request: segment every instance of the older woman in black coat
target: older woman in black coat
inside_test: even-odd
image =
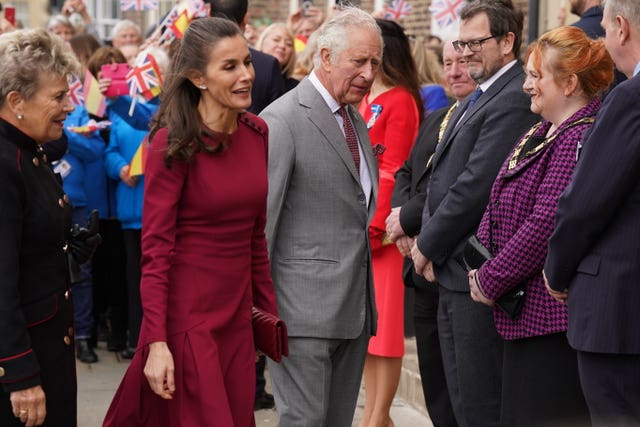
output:
[[[70,298],[67,251],[70,247],[71,207],[60,182],[47,163],[41,147],[43,143],[61,138],[65,117],[74,109],[68,97],[67,75],[78,66],[73,55],[61,39],[42,30],[28,30],[2,34],[0,40],[0,152],[0,426],[34,426],[39,425],[72,427],[76,425],[76,380],[73,341],[73,312]]]

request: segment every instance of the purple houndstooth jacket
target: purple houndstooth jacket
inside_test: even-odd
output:
[[[594,118],[601,105],[600,100],[594,99],[559,126],[555,133],[549,138],[544,138],[552,123],[542,122],[517,156],[517,162],[513,158],[525,136],[516,145],[505,161],[492,187],[490,200],[479,227],[477,236],[494,254],[495,258],[484,263],[478,271],[478,281],[483,292],[489,299],[494,300],[518,284],[526,281],[525,304],[519,317],[514,321],[496,307],[493,312],[498,333],[507,340],[550,334],[567,330],[567,306],[555,301],[547,292],[543,283],[542,272],[547,252],[547,242],[553,231],[558,200],[561,194],[570,181],[576,162],[578,145],[582,142],[584,133],[590,128],[592,121],[575,122],[584,118]]]

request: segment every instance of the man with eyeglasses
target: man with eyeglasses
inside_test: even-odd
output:
[[[412,249],[412,257],[417,273],[439,285],[438,327],[446,378],[456,419],[460,427],[473,426],[483,427],[500,426],[502,344],[494,325],[492,308],[472,302],[466,272],[457,260],[466,240],[475,233],[487,204],[491,187],[501,165],[518,138],[540,118],[530,112],[530,99],[521,91],[524,80],[522,65],[518,63],[523,19],[522,13],[515,10],[510,0],[482,0],[468,3],[462,10],[459,39],[453,44],[466,60],[469,75],[478,85],[477,90],[463,102],[451,117],[433,157],[420,233]]]

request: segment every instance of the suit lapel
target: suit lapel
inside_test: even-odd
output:
[[[502,91],[505,86],[518,76],[523,73],[519,63],[516,63],[510,68],[492,84],[486,92],[481,95],[469,111],[460,119],[461,115],[466,111],[470,96],[466,98],[463,104],[454,114],[446,130],[441,143],[443,146],[438,150],[433,160],[433,169],[437,166],[438,161],[446,150],[459,131],[471,118],[497,95]]]
[[[300,105],[307,108],[307,117],[324,137],[326,141],[337,153],[356,181],[360,182],[359,174],[356,170],[352,155],[348,147],[343,133],[334,115],[320,94],[308,79],[304,79],[298,86],[299,99]],[[354,116],[352,106],[349,111],[358,135],[360,141],[362,137],[360,126],[356,126],[356,114]]]

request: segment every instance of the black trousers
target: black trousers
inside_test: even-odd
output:
[[[576,353],[568,344],[566,334],[562,332],[553,334],[507,341],[504,342],[503,380],[502,391],[502,420],[504,425],[510,427],[586,427],[590,426],[588,410],[582,392],[579,379]]]
[[[578,351],[578,367],[583,390],[591,415],[593,427],[640,427],[640,355],[613,354],[595,353]]]
[[[446,381],[440,346],[437,322],[438,296],[438,284],[427,284],[423,286],[418,285],[414,286],[414,304],[413,315],[419,366],[423,391],[428,412],[435,427],[457,427],[457,423],[453,412]]]
[[[140,291],[141,267],[140,268],[141,254],[141,229],[123,229],[123,233],[126,257],[126,269],[128,302],[128,323],[129,329],[128,346],[135,349],[137,346],[142,318],[142,309]]]
[[[119,220],[114,219],[101,219],[99,225],[103,241],[97,248],[92,260],[94,331],[100,317],[109,315],[111,330],[110,340],[121,346],[125,345],[127,326],[127,293],[125,267],[126,259],[122,231]]]

